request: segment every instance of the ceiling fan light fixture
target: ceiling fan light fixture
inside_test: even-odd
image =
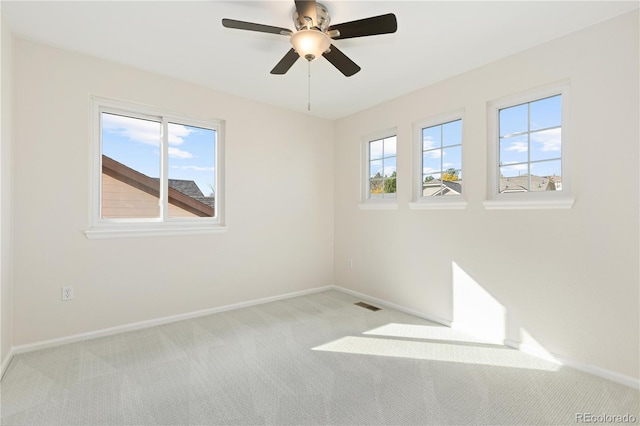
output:
[[[309,61],[311,61],[321,56],[324,52],[328,50],[331,45],[330,38],[324,33],[320,31],[312,29],[302,29],[293,34],[290,40],[295,51],[302,57]]]

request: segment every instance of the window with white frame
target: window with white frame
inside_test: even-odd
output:
[[[462,118],[422,128],[420,132],[422,165],[421,170],[420,197],[430,197],[458,195],[462,194]]]
[[[570,188],[568,165],[566,160],[567,148],[568,84],[562,83],[534,90],[530,92],[490,103],[488,111],[489,121],[489,199],[484,205],[489,208],[570,208],[574,200],[569,198]]]
[[[197,233],[223,226],[222,122],[218,120],[207,120],[176,116],[155,109],[95,98],[93,102],[94,145],[92,199],[92,228],[86,232],[88,237],[128,236],[132,234]]]
[[[368,158],[367,162],[368,176],[368,198],[373,199],[396,198],[396,184],[397,176],[396,153],[397,137],[395,135],[387,137],[381,138],[374,140],[368,142]]]
[[[498,114],[499,128],[499,168],[498,193],[549,191],[562,191],[562,94],[552,96],[500,109]]]

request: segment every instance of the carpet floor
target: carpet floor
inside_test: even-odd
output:
[[[337,291],[328,291],[141,330],[15,355],[1,383],[1,425],[303,425],[423,425],[472,424],[537,425],[576,424],[580,415],[632,415],[639,419],[640,393],[636,390],[513,350],[487,342],[388,308],[375,312],[354,305],[356,298]]]

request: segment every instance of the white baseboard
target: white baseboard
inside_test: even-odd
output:
[[[556,354],[551,354],[561,363],[567,366],[586,373],[612,381],[635,389],[640,390],[640,379],[629,376],[582,362]]]
[[[553,358],[554,361],[562,365],[608,380],[624,385],[631,388],[640,390],[640,379],[629,376],[589,364],[584,363],[580,361],[550,352],[543,353],[538,348],[510,339],[505,339],[505,346],[521,351],[525,353],[545,359]]]
[[[10,363],[13,356],[15,352],[13,347],[12,347],[7,354],[0,364],[0,381],[2,378],[7,368]]]
[[[334,286],[325,286],[273,296],[207,309],[149,320],[132,323],[63,337],[16,346],[12,347],[11,354],[17,354],[57,346],[70,343],[132,331],[199,317],[232,310],[263,304],[292,298],[334,289]]]
[[[369,302],[385,306],[396,310],[405,313],[439,324],[444,326],[451,327],[452,321],[433,315],[421,312],[381,299],[377,298],[339,286],[332,286],[337,290],[342,292],[362,299]]]

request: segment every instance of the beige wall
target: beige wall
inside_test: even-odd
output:
[[[0,69],[0,214],[0,349],[0,363],[4,364],[8,360],[7,356],[13,344],[12,337],[12,272],[13,268],[12,243],[12,143],[12,102],[13,48],[13,36],[8,26],[0,15],[0,44],[1,48]]]
[[[14,346],[146,320],[333,284],[333,242],[333,122],[262,104],[98,59],[45,46],[15,38],[15,149],[14,153],[15,211],[15,247]],[[226,121],[226,233],[198,236],[89,240],[83,235],[89,224],[89,95],[135,102],[203,118],[218,118]],[[60,287],[68,285],[75,288],[75,301],[60,302]]]
[[[468,276],[507,309],[508,339],[521,340],[526,332],[550,352],[629,376],[639,378],[639,252],[638,51],[638,12],[634,12],[452,78],[335,122],[335,283],[447,320],[454,319],[453,269],[459,267],[456,277]],[[571,210],[485,210],[481,202],[485,199],[487,176],[486,102],[565,79],[571,80],[570,155],[575,204]],[[407,207],[412,191],[412,122],[465,108],[463,157],[465,196],[470,202],[466,210],[411,210]],[[398,126],[398,210],[384,211],[359,210],[360,144],[363,135]],[[355,261],[352,269],[346,268],[349,257]]]

